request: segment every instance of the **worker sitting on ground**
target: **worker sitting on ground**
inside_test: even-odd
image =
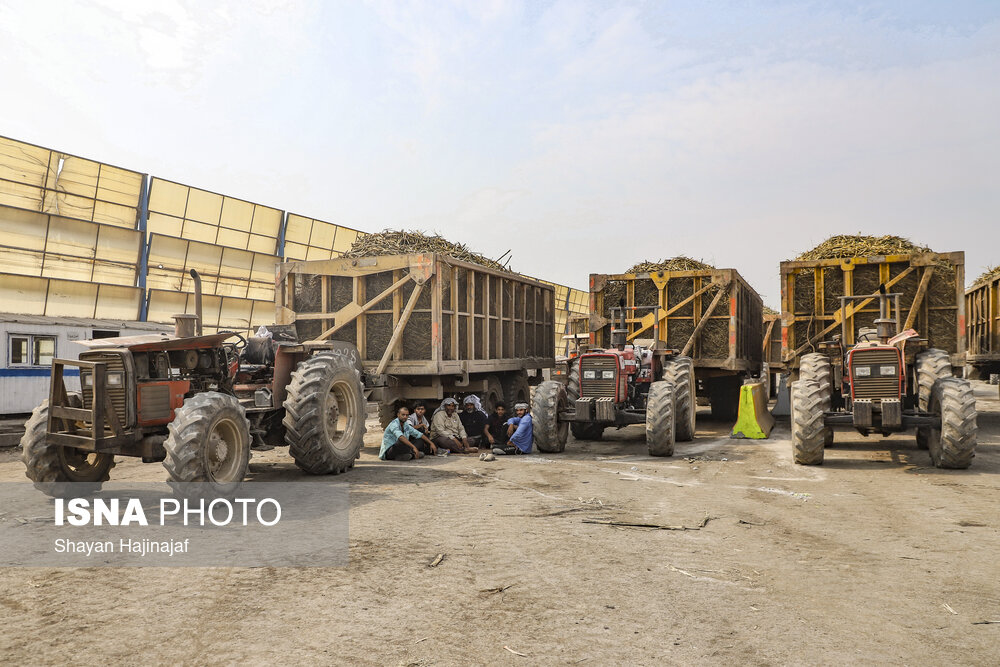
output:
[[[483,434],[491,447],[502,447],[506,446],[509,440],[508,432],[506,407],[503,402],[498,402],[493,413],[489,418]]]
[[[408,419],[411,426],[412,426],[423,435],[428,435],[430,430],[430,424],[425,415],[426,411],[425,403],[419,402],[414,405],[413,412]]]
[[[382,443],[378,459],[387,460],[406,461],[416,458],[422,458],[426,454],[436,454],[436,448],[433,442],[414,428],[408,421],[409,411],[406,406],[400,406],[396,414],[397,418],[391,421],[384,431]]]
[[[474,395],[465,396],[463,403],[463,410],[459,415],[470,445],[477,447],[484,446],[483,440],[484,430],[488,421],[488,415],[481,409],[478,397]]]
[[[527,403],[516,403],[515,408],[516,416],[509,419],[507,423],[507,430],[510,442],[505,446],[492,448],[493,453],[498,455],[502,454],[513,455],[527,454],[531,453],[533,440],[533,431],[532,420]]]
[[[430,438],[439,449],[446,449],[453,453],[471,453],[478,452],[478,448],[472,447],[469,442],[461,420],[456,411],[458,403],[455,399],[448,397],[442,403],[443,409],[436,411],[432,417]]]

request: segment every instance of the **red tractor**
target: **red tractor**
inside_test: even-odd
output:
[[[95,490],[109,478],[116,456],[138,457],[144,462],[163,462],[170,483],[199,482],[224,493],[235,488],[246,476],[252,444],[285,444],[298,467],[311,474],[341,473],[352,467],[363,443],[365,404],[356,350],[339,348],[337,343],[306,345],[264,337],[249,338],[227,332],[201,336],[201,280],[193,269],[197,315],[176,315],[175,335],[157,334],[83,341],[88,350],[76,360],[53,360],[50,397],[33,411],[21,441],[27,477],[43,492],[59,496],[66,483],[83,483]],[[79,367],[81,393],[66,391],[64,368]]]
[[[833,426],[852,427],[865,436],[874,433],[888,434],[915,429],[919,448],[928,449],[934,466],[945,468],[968,468],[973,458],[977,439],[976,404],[970,382],[953,376],[950,358],[944,350],[926,348],[928,343],[913,330],[899,331],[899,294],[887,294],[884,285],[879,289],[880,317],[874,321],[875,329],[860,329],[855,346],[844,349],[847,332],[846,316],[842,318],[841,334],[819,346],[819,352],[805,355],[800,359],[799,380],[791,384],[791,424],[794,461],[799,464],[816,465],[824,463],[824,448],[833,445]],[[868,296],[842,297],[841,313],[847,313],[847,301],[873,298]],[[890,298],[894,299],[894,318],[890,318]]]
[[[621,324],[612,330],[613,347],[609,349],[589,349],[568,360],[569,370],[566,384],[556,381],[543,382],[535,391],[533,414],[535,442],[541,452],[562,452],[565,446],[569,429],[577,439],[599,440],[608,427],[622,428],[630,424],[645,424],[648,450],[651,456],[672,456],[675,442],[691,440],[695,432],[695,383],[693,363],[690,358],[677,356],[677,350],[661,348],[657,328],[648,346],[626,344],[626,311],[653,310],[658,322],[658,307],[620,307],[612,309],[612,317]]]

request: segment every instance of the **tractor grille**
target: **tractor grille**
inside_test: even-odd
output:
[[[868,366],[872,368],[872,376],[860,377],[853,375],[853,398],[858,399],[870,399],[874,401],[879,401],[884,398],[899,398],[899,369],[900,359],[896,350],[874,349],[855,351],[851,356],[852,369],[858,366]],[[896,374],[892,376],[878,376],[878,370],[881,365],[890,365],[896,368]]]
[[[580,397],[615,398],[618,373],[618,359],[613,356],[599,356],[591,357],[583,356],[580,362]],[[588,371],[594,371],[594,379],[584,378]],[[605,379],[603,376],[607,370],[612,373],[612,377]]]
[[[126,402],[126,388],[128,384],[126,374],[125,364],[121,354],[112,354],[100,352],[79,354],[82,361],[106,363],[106,373],[121,372],[123,380],[120,386],[107,388],[107,392],[111,399],[111,402],[118,417],[119,422],[123,427],[128,425]],[[90,410],[93,404],[93,386],[87,386],[85,378],[90,374],[89,369],[81,369],[81,386],[84,408]]]

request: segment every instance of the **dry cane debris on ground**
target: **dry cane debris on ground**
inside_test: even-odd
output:
[[[498,270],[508,270],[499,262],[472,251],[463,244],[451,242],[436,234],[429,234],[413,230],[387,230],[360,236],[343,256],[349,258],[418,253],[440,253],[465,261]]]
[[[901,254],[925,253],[934,252],[929,247],[916,245],[908,239],[892,235],[880,236],[858,235],[835,235],[825,240],[814,248],[799,255],[794,259],[805,261],[811,260],[834,259]]]

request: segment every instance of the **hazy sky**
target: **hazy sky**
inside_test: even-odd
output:
[[[901,234],[941,251],[965,250],[970,278],[1000,259],[1000,2],[505,2],[185,2],[0,0],[0,134],[368,231],[402,227],[434,230],[494,257],[514,246],[513,269],[585,289],[590,272],[619,272],[638,260],[685,254],[740,271],[773,307],[779,305],[778,263],[836,233]]]

